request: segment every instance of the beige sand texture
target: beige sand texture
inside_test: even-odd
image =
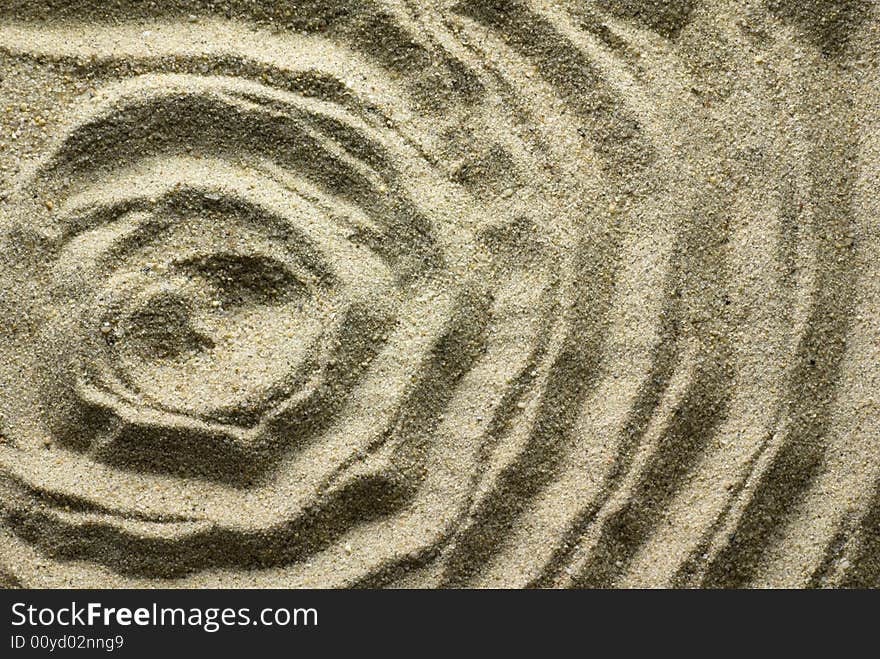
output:
[[[880,578],[880,6],[868,0],[557,0],[338,0],[268,1],[4,0],[0,6],[0,573],[8,587],[878,587]]]

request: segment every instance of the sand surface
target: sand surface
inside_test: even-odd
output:
[[[701,1],[383,0],[273,1],[4,0],[0,9],[0,578],[9,587],[878,587],[880,577],[880,5],[868,0]]]

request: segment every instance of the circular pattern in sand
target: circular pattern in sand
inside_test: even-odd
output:
[[[420,11],[404,2],[357,2],[343,12],[308,8],[282,19],[274,3],[259,3],[277,30],[238,18],[165,16],[149,23],[5,23],[0,34],[4,56],[85,76],[98,90],[79,98],[2,207],[2,382],[3,563],[13,582],[36,585],[238,585],[641,586],[836,585],[871,582],[875,469],[866,432],[834,424],[861,394],[840,392],[848,362],[845,341],[859,299],[842,294],[858,279],[851,104],[837,49],[797,11],[681,2],[639,12],[627,1],[549,8],[528,3],[481,0]],[[839,494],[827,494],[834,478],[847,481]]]

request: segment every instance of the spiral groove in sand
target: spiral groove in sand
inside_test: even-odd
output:
[[[877,132],[856,127],[877,125],[876,7],[848,1],[820,25],[789,3],[558,3],[477,0],[420,7],[404,2],[256,4],[190,18],[172,1],[144,16],[135,2],[118,18],[96,4],[46,5],[51,21],[0,10],[0,51],[8,70],[47,69],[50,79],[87,79],[96,91],[53,102],[64,111],[1,203],[0,313],[2,567],[12,583],[27,585],[332,586],[877,586],[879,577],[880,437],[876,400],[878,299],[871,256],[876,254]]]

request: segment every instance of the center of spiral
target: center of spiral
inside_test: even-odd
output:
[[[382,258],[347,241],[350,232],[319,204],[263,177],[230,176],[229,166],[219,161],[176,161],[183,182],[169,184],[161,175],[167,159],[134,169],[128,187],[116,180],[110,192],[99,186],[72,201],[61,223],[78,229],[66,238],[52,271],[53,291],[42,334],[46,346],[66,346],[62,369],[43,373],[43,393],[49,412],[49,430],[57,443],[113,465],[246,484],[265,472],[290,447],[301,445],[332,415],[378,350],[377,342],[390,320],[386,299],[392,280]],[[216,178],[230,182],[218,190]]]

